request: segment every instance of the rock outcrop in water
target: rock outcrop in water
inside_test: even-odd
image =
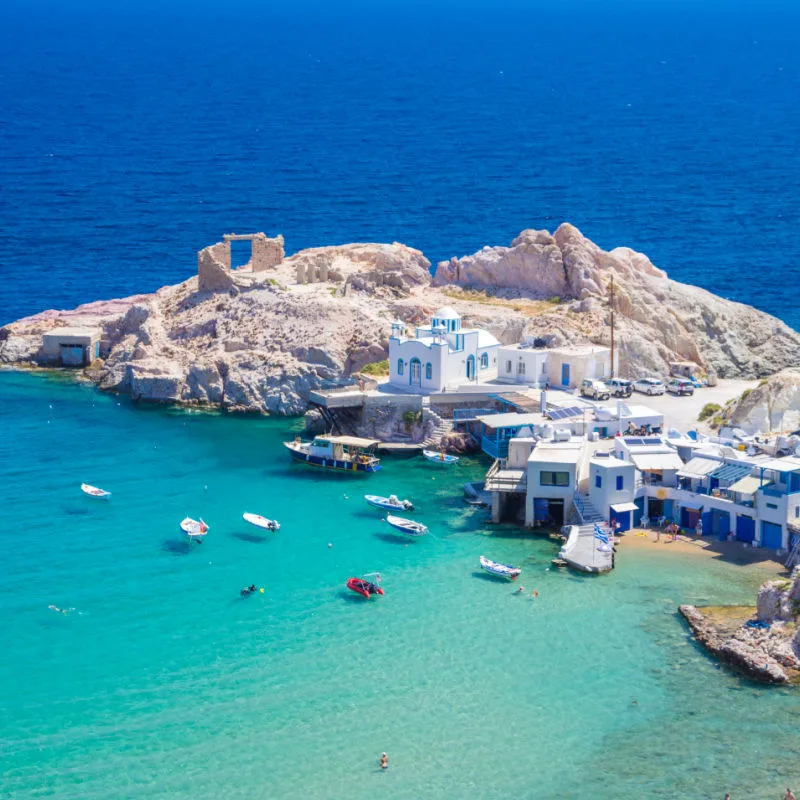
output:
[[[555,233],[524,231],[507,247],[486,248],[472,256],[441,263],[432,282],[427,258],[419,251],[401,244],[355,244],[309,249],[283,259],[283,241],[256,234],[245,236],[261,249],[249,266],[231,270],[226,241],[199,252],[198,275],[152,294],[85,305],[71,311],[47,311],[0,328],[0,364],[36,365],[43,333],[68,324],[102,329],[101,358],[85,375],[103,389],[127,393],[142,400],[206,404],[239,411],[297,414],[304,412],[309,391],[342,384],[366,364],[387,358],[390,322],[398,317],[411,326],[426,321],[435,308],[451,304],[463,315],[465,325],[487,328],[503,343],[519,342],[525,335],[546,336],[555,344],[609,343],[607,288],[612,276],[617,290],[617,337],[622,375],[665,374],[671,360],[692,360],[723,377],[755,377],[800,364],[800,336],[777,319],[749,307],[733,303],[696,288],[671,281],[643,255],[624,247],[604,252],[572,226],[563,224]]]

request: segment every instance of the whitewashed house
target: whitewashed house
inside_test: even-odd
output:
[[[498,359],[497,378],[500,382],[542,387],[549,383],[552,387],[577,388],[584,379],[601,379],[611,377],[611,348],[595,345],[554,348],[536,347],[536,339],[528,338],[524,343],[500,346],[497,355]]]
[[[585,437],[570,437],[565,441],[539,441],[533,449],[527,462],[525,524],[529,526],[541,525],[561,526],[574,516],[574,497],[581,477],[580,466],[583,460],[587,443]]]
[[[479,329],[462,329],[460,315],[449,306],[438,310],[431,320],[430,327],[417,327],[413,337],[407,336],[405,323],[393,322],[389,343],[390,385],[412,391],[433,392],[441,391],[446,388],[471,383],[479,384],[495,378],[497,373],[497,353],[500,343],[490,332]]]
[[[596,453],[589,461],[589,476],[588,495],[592,506],[606,521],[619,523],[619,531],[625,531],[634,526],[634,514],[640,509],[633,503],[636,487],[636,469],[634,464],[609,453]]]

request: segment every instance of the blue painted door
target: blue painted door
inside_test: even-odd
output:
[[[726,539],[730,531],[730,516],[728,512],[715,511],[713,517],[713,522],[712,531],[715,536],[722,540]]]
[[[561,381],[563,386],[570,386],[570,365],[567,363],[562,363],[562,373],[561,375],[562,379]]]
[[[736,537],[738,541],[751,542],[755,539],[755,522],[753,518],[742,516],[737,516],[736,529]]]
[[[536,521],[543,521],[549,516],[549,504],[547,499],[539,498],[534,498],[534,517]]]
[[[467,358],[466,365],[466,376],[468,380],[473,379],[475,374],[475,359],[473,355],[471,355]]]
[[[619,523],[619,531],[624,532],[630,530],[631,526],[631,512],[627,511],[628,512],[612,512],[612,529],[613,529],[615,521]]]
[[[713,529],[713,513],[710,511],[702,514],[703,535],[706,536],[712,535]]]
[[[781,526],[773,523],[761,521],[761,543],[764,547],[777,550],[783,546],[783,535]]]

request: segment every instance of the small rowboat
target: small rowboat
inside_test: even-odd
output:
[[[347,588],[361,595],[366,598],[376,595],[384,595],[385,593],[379,584],[380,580],[380,573],[374,573],[376,581],[372,582],[367,580],[368,577],[372,577],[372,575],[366,575],[360,578],[352,577],[346,580],[346,584]]]
[[[429,450],[423,450],[423,455],[429,462],[444,465],[454,464],[459,461],[459,457],[447,454],[442,452]]]
[[[180,526],[181,530],[189,537],[191,541],[196,541],[200,543],[205,535],[207,534],[209,527],[202,519],[195,520],[188,517],[181,521]]]
[[[390,510],[413,510],[414,507],[410,500],[399,500],[396,495],[391,495],[387,497],[372,495],[365,495],[364,498],[367,503],[375,507]]]
[[[81,486],[81,490],[86,494],[90,496],[100,498],[107,499],[111,497],[111,492],[106,491],[88,484],[83,483]]]
[[[480,560],[480,565],[483,570],[490,575],[508,580],[515,580],[521,573],[521,569],[508,565],[495,562],[481,555]]]
[[[243,518],[244,520],[254,526],[264,530],[273,531],[278,531],[280,528],[280,524],[275,520],[271,520],[260,515],[251,513],[244,513]]]
[[[391,526],[406,536],[413,538],[420,537],[428,533],[428,528],[424,525],[415,521],[391,515],[387,515],[386,521]]]

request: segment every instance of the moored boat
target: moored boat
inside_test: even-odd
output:
[[[521,573],[521,569],[513,566],[499,563],[491,560],[483,556],[480,556],[480,566],[485,572],[493,576],[508,580],[515,580]]]
[[[93,497],[107,499],[111,497],[111,492],[106,491],[97,487],[83,483],[81,485],[81,490],[86,494]]]
[[[364,498],[368,504],[378,508],[390,510],[404,510],[409,511],[415,509],[410,500],[400,500],[395,494],[388,497],[373,495],[365,495]]]
[[[295,461],[318,467],[347,472],[377,472],[380,468],[380,461],[373,453],[380,441],[351,436],[319,435],[310,442],[303,442],[298,436],[294,441],[283,443]]]
[[[181,530],[188,536],[191,541],[201,542],[204,536],[207,534],[209,527],[201,518],[197,520],[187,517],[179,523]]]
[[[379,586],[381,578],[379,573],[370,573],[359,578],[355,577],[348,578],[346,582],[347,588],[361,595],[366,598],[376,595],[385,595],[384,590]],[[375,581],[366,580],[374,575]]]
[[[280,530],[280,525],[276,520],[272,520],[257,514],[247,512],[243,514],[243,519],[250,524],[261,529],[271,531],[276,531]]]
[[[444,452],[428,450],[423,450],[423,455],[429,462],[437,464],[446,465],[457,463],[459,461],[459,457],[444,453]]]
[[[402,533],[404,535],[412,538],[416,538],[424,535],[428,533],[428,528],[424,525],[418,522],[404,518],[391,515],[387,515],[386,521],[391,526]]]

